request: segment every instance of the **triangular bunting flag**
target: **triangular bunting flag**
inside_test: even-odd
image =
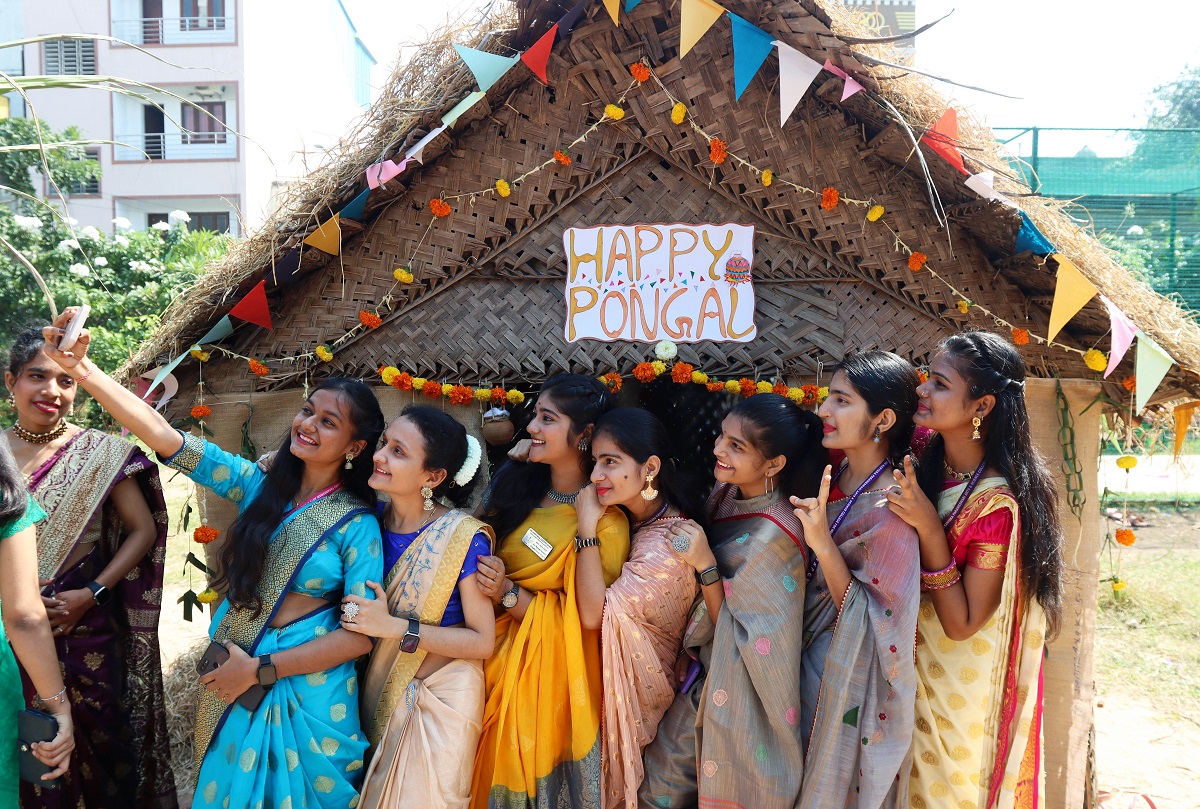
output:
[[[1055,293],[1052,304],[1047,341],[1051,342],[1060,331],[1098,292],[1097,288],[1077,270],[1071,261],[1061,254],[1055,253],[1052,257],[1058,262],[1058,268]]]
[[[1038,255],[1045,255],[1054,252],[1054,248],[1041,232],[1035,226],[1024,211],[1020,211],[1022,224],[1018,232],[1013,253],[1018,254],[1028,251]]]
[[[448,128],[444,125],[436,128],[430,132],[406,152],[406,160],[411,159],[423,164],[423,149],[443,132]]]
[[[452,126],[460,116],[472,107],[479,101],[485,97],[486,93],[482,91],[473,91],[442,117],[442,124],[447,127]]]
[[[344,219],[351,219],[357,221],[362,221],[364,214],[365,206],[370,190],[369,188],[364,190],[349,202],[339,213],[340,217]]]
[[[493,54],[459,45],[454,45],[455,49],[471,71],[477,81],[480,90],[486,91],[519,60],[519,56],[507,57]]]
[[[1200,405],[1200,401],[1193,401],[1176,406],[1173,411],[1174,421],[1174,458],[1177,459],[1182,449],[1194,411]]]
[[[229,315],[262,326],[270,330],[273,330],[265,288],[265,280],[262,280],[241,300],[230,310]]]
[[[189,355],[190,348],[167,364],[159,368],[150,385],[145,394],[142,395],[143,400],[148,400],[148,398],[155,388],[168,377],[177,366]]]
[[[152,404],[156,410],[162,410],[169,401],[177,394],[179,386],[178,380],[169,372],[162,374],[162,369],[156,368],[145,372],[136,382],[136,391],[140,398]],[[155,403],[151,393],[160,381],[163,385],[163,394]],[[184,359],[182,355],[179,359]],[[128,434],[126,430],[123,434]]]
[[[627,13],[633,10],[642,0],[625,0],[625,10]]]
[[[337,255],[340,251],[340,232],[339,217],[336,213],[334,216],[322,223],[304,239],[303,243],[327,253]]]
[[[230,334],[234,328],[228,314],[219,320],[197,343],[201,345],[217,342]]]
[[[964,184],[983,198],[997,201],[1010,207],[1016,207],[1013,202],[1001,193],[994,189],[994,171],[986,170],[968,178]]]
[[[376,189],[402,172],[407,162],[407,158],[398,164],[389,159],[370,166],[365,170],[365,174],[369,190]]]
[[[544,83],[548,83],[546,71],[549,56],[552,51],[558,31],[558,24],[555,24],[527,50],[519,57],[535,75]]]
[[[863,89],[861,85],[845,71],[833,63],[827,58],[823,64],[823,68],[844,79],[844,89],[840,100],[843,102]]]
[[[759,69],[772,49],[773,41],[772,36],[737,15],[730,13],[734,58],[735,99],[739,100],[744,91]]]
[[[300,253],[299,249],[293,248],[282,257],[275,262],[271,274],[271,278],[276,285],[280,285],[291,280],[298,270],[300,261]]]
[[[724,8],[711,0],[682,0],[681,23],[681,35],[680,58],[684,57],[725,11]]]
[[[609,13],[615,25],[619,25],[619,21],[618,14],[620,6],[620,0],[603,0],[603,3],[606,9]]]
[[[565,35],[570,33],[583,17],[586,10],[586,4],[591,0],[578,0],[574,6],[560,19],[557,24],[560,35]]]
[[[1136,330],[1137,348],[1135,363],[1136,386],[1135,393],[1135,411],[1140,413],[1174,363],[1174,361],[1161,347],[1140,329]]]
[[[782,128],[822,68],[821,64],[783,42],[775,41],[779,54],[780,86],[780,124]]]
[[[1104,295],[1100,295],[1100,299],[1107,309],[1110,319],[1111,343],[1109,362],[1104,374],[1104,379],[1108,377],[1119,364],[1124,357],[1133,341],[1136,328],[1126,315]]]
[[[959,134],[956,110],[952,107],[948,107],[929,131],[922,136],[921,141],[955,167],[960,173],[969,174],[965,167],[962,155],[959,149]]]

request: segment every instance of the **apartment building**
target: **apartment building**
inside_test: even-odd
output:
[[[278,189],[319,163],[322,148],[332,146],[371,102],[371,73],[376,61],[364,45],[342,0],[0,0],[0,13],[8,38],[64,34],[91,34],[95,39],[53,39],[0,53],[0,64],[26,74],[79,74],[120,77],[149,85],[135,96],[96,89],[47,90],[29,94],[36,114],[53,129],[76,125],[84,138],[105,141],[88,147],[103,169],[95,183],[70,189],[69,209],[79,223],[111,231],[113,218],[127,218],[135,228],[148,227],[178,209],[191,215],[191,226],[238,234],[263,220]],[[20,99],[8,95],[8,114],[30,114]]]

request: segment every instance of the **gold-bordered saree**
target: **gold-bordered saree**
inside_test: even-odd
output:
[[[401,653],[399,638],[378,639],[367,669],[362,696],[363,723],[373,747],[358,809],[462,809],[470,800],[471,774],[483,720],[484,678],[480,660],[451,660],[428,677],[414,680],[427,652]],[[493,541],[492,528],[461,511],[452,510],[427,526],[411,543],[387,573],[384,581],[390,614],[438,627],[458,582],[473,537],[480,531]]]

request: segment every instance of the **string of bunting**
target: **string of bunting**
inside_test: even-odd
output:
[[[406,265],[394,269],[394,283],[372,310],[360,310],[358,323],[332,342],[315,346],[312,351],[264,361],[240,355],[219,345],[211,348],[245,361],[250,371],[261,378],[272,373],[266,363],[331,362],[338,347],[362,331],[377,328],[394,308],[393,294],[399,286],[415,283],[410,267],[437,220],[454,214],[453,202],[472,204],[476,197],[489,194],[506,197],[525,179],[556,164],[570,165],[570,151],[607,123],[616,123],[626,116],[622,104],[630,91],[651,79],[672,103],[670,118],[677,125],[687,125],[706,141],[712,165],[728,161],[753,173],[765,188],[777,183],[795,192],[819,198],[820,208],[830,211],[842,204],[865,208],[865,221],[887,228],[911,272],[926,272],[956,296],[956,308],[964,315],[974,309],[1009,331],[1016,346],[1032,341],[1082,355],[1086,366],[1108,378],[1137,339],[1135,376],[1124,380],[1125,388],[1135,395],[1136,410],[1141,411],[1175,362],[1154,340],[1139,329],[1050,243],[1023,211],[1014,250],[1054,259],[1058,269],[1048,334],[1044,338],[1004,319],[964,295],[930,265],[926,254],[906,244],[884,218],[886,211],[878,202],[847,197],[834,187],[812,188],[730,152],[726,141],[705,130],[645,62],[640,61],[629,68],[634,81],[582,134],[541,164],[514,178],[497,178],[490,187],[431,198],[428,203],[430,221]],[[508,57],[456,45],[457,51],[479,86],[442,117],[441,123],[410,148],[399,162],[388,158],[368,167],[364,173],[367,186],[337,213],[320,223],[302,243],[331,255],[341,254],[341,219],[362,220],[369,194],[404,172],[410,165],[423,163],[423,149],[449,128],[520,61],[544,82],[552,46],[579,22],[590,0],[580,0],[527,51]],[[739,99],[773,50],[778,53],[781,127],[785,123],[822,70],[844,79],[843,101],[864,90],[861,82],[828,60],[821,64],[710,0],[682,0],[680,54],[682,59],[722,16],[730,17],[734,60],[735,97]],[[951,107],[922,135],[921,142],[967,177],[964,184],[982,197],[1017,207],[994,187],[994,172],[987,170],[971,175],[959,146],[957,111]],[[220,341],[232,331],[231,316],[272,329],[263,280],[186,352],[158,370],[146,396],[189,354],[199,359],[205,345]],[[1111,349],[1107,357],[1096,346],[1083,350],[1053,342],[1058,333],[1088,302],[1099,295],[1110,317]],[[435,383],[440,395],[451,399],[489,401],[482,397],[494,390],[422,380],[421,392],[432,396]],[[780,385],[743,378],[720,383],[688,365],[689,372],[710,389],[744,393],[749,386]],[[638,363],[631,375],[648,382],[651,368],[665,374],[664,360]],[[285,278],[299,266],[294,250],[276,268]],[[615,24],[620,25],[619,0],[602,0]],[[419,379],[395,369],[388,383]],[[609,386],[619,388],[620,375],[615,370],[603,376]],[[626,14],[641,0],[626,0]],[[672,379],[686,362],[671,366]]]

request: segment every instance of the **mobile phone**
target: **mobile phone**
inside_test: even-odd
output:
[[[81,333],[87,318],[90,313],[90,307],[86,304],[81,304],[78,309],[75,315],[68,324],[60,341],[58,347],[60,351],[67,351],[75,345]]]
[[[200,660],[196,663],[196,671],[198,675],[202,676],[216,669],[229,658],[229,652],[223,644],[214,641],[209,644]]]
[[[32,745],[37,742],[45,742],[54,739],[58,732],[58,720],[50,714],[36,710],[22,710],[17,714],[18,728],[18,744],[20,777],[25,781],[36,784],[44,788],[54,788],[58,786],[56,780],[45,781],[41,777],[54,769],[37,759],[33,754]]]

